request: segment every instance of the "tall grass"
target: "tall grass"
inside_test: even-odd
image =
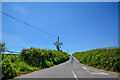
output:
[[[83,52],[77,52],[71,55],[75,57],[79,60],[80,64],[81,63],[85,64],[89,66],[91,66],[102,69],[109,70],[113,71],[120,72],[120,50],[119,52],[120,49],[116,48],[108,47],[110,48],[96,49]]]

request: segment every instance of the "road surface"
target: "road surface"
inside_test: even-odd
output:
[[[37,71],[32,72],[27,74],[16,77],[14,79],[29,78],[37,78],[35,79],[39,78],[37,79],[44,78],[59,78],[66,79],[70,78],[68,79],[79,80],[98,80],[96,79],[103,80],[118,80],[118,73],[112,72],[110,72],[94,68],[90,67],[87,66],[80,63],[79,62],[77,59],[71,56],[69,60],[65,62],[58,65],[56,65],[52,67],[45,69]]]

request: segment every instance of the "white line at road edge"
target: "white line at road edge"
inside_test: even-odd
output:
[[[91,70],[91,69],[84,67],[82,68],[85,69],[88,73],[93,74],[100,74],[105,75],[109,75],[109,74],[101,72],[92,72],[88,71]],[[93,71],[93,70],[92,69],[92,71]]]
[[[73,74],[76,80],[78,80],[77,77],[73,71],[72,69],[72,74]]]

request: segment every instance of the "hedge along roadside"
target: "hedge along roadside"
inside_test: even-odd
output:
[[[47,68],[60,63],[64,62],[69,59],[69,54],[68,54],[65,52],[61,52],[53,50],[48,50],[36,48],[32,48],[28,49],[23,49],[21,52],[21,54],[2,54],[2,79],[5,79],[12,78],[21,74],[30,72],[44,68]]]
[[[79,60],[80,63],[86,64],[86,65],[95,67],[101,69],[113,71],[118,72],[120,72],[120,50],[119,52],[120,49],[111,47],[108,48],[96,49],[83,52],[77,52],[71,55],[75,57]]]
[[[63,52],[52,50],[39,49],[38,47],[38,49],[34,48],[29,48],[31,49],[26,49],[22,50],[21,55],[22,59],[28,64],[32,66],[40,67],[43,68],[50,67],[57,64],[61,63],[69,59],[69,55],[65,52]]]

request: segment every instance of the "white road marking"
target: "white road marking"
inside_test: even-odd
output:
[[[76,80],[78,80],[77,77],[73,71],[72,69],[72,74],[73,74]]]
[[[93,74],[98,74],[109,75],[106,73],[101,72],[97,73],[90,73]]]
[[[93,74],[100,74],[105,75],[109,75],[109,74],[97,71],[94,71],[88,68],[84,67],[82,68],[85,69],[88,73]],[[94,72],[92,72],[88,71],[90,70]]]

